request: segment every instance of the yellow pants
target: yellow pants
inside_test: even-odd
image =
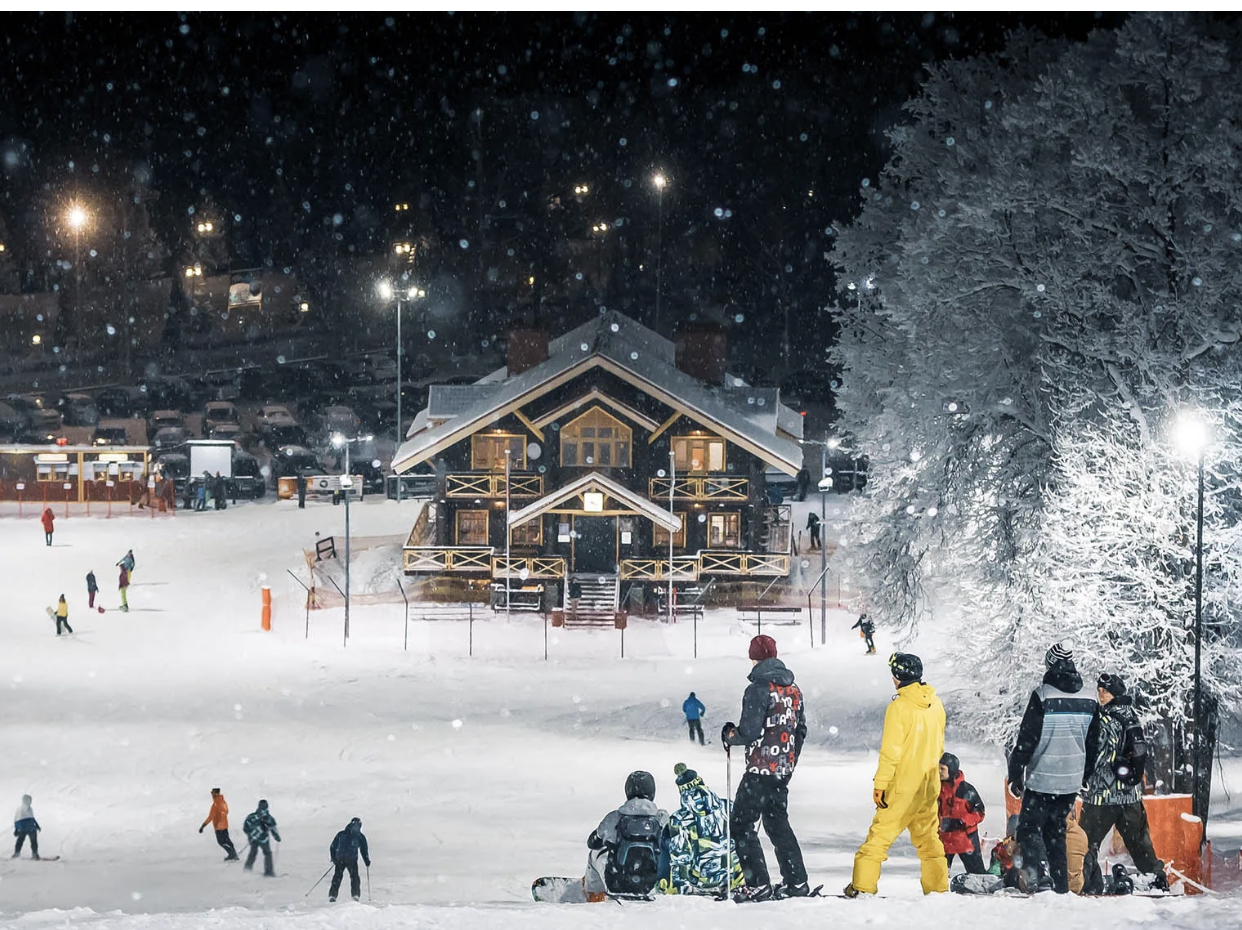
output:
[[[893,842],[907,829],[920,861],[922,890],[926,894],[949,891],[947,859],[938,832],[938,800],[940,785],[937,779],[930,779],[916,791],[914,796],[897,794],[886,808],[877,808],[866,839],[856,854],[853,867],[852,884],[859,892],[877,894],[881,867]]]

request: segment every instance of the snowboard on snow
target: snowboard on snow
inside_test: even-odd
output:
[[[533,899],[538,902],[563,904],[568,903],[587,903],[582,877],[569,877],[545,876],[534,880],[531,887]]]

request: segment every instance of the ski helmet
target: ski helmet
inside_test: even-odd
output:
[[[656,788],[653,776],[648,772],[639,770],[631,773],[628,777],[625,784],[625,792],[627,799],[642,798],[653,801]]]
[[[949,774],[949,781],[955,780],[960,770],[960,761],[954,754],[945,752],[940,759],[939,764],[946,766]]]

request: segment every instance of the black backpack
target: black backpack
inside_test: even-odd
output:
[[[658,878],[659,844],[661,829],[658,818],[654,815],[632,814],[622,814],[617,825],[617,843],[610,851],[605,871],[605,883],[609,890],[621,894],[649,894],[654,888]]]

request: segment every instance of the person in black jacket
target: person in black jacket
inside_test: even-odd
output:
[[[777,647],[771,636],[759,635],[752,639],[747,653],[753,664],[738,723],[725,723],[720,736],[726,751],[732,746],[747,746],[746,769],[739,783],[729,824],[746,885],[734,895],[737,900],[754,901],[809,895],[807,876],[800,847],[788,820],[788,786],[807,734],[804,699],[791,671],[777,658]],[[760,818],[774,850],[784,882],[775,888],[771,887],[767,866],[755,826]]]
[[[1008,764],[1009,794],[1023,800],[1016,839],[1025,857],[1021,874],[1027,890],[1069,894],[1069,880],[1065,842],[1067,817],[1081,788],[1087,757],[1087,733],[1096,712],[1096,699],[1081,694],[1083,682],[1073,663],[1073,652],[1062,643],[1054,644],[1045,655],[1046,671],[1041,685],[1031,693]]]
[[[1163,864],[1154,851],[1142,798],[1147,746],[1142,726],[1123,679],[1119,675],[1104,673],[1097,680],[1098,709],[1087,735],[1087,765],[1083,785],[1083,802],[1080,824],[1087,837],[1088,850],[1084,858],[1084,894],[1103,894],[1104,884],[1098,865],[1098,848],[1109,829],[1115,827],[1139,872],[1151,874],[1153,887],[1168,889]]]
[[[95,598],[98,591],[97,581],[93,569],[86,575],[86,582],[88,594],[88,606],[91,610],[95,608]]]
[[[873,636],[875,628],[874,623],[865,611],[859,615],[858,619],[851,629],[859,629],[865,639],[867,654],[874,654],[876,651]]]
[[[330,846],[330,857],[335,869],[329,890],[329,902],[336,902],[344,871],[349,870],[351,895],[354,901],[360,900],[360,880],[357,860],[360,854],[365,864],[369,869],[370,861],[367,841],[361,830],[361,820],[355,816],[345,828],[336,835]]]

